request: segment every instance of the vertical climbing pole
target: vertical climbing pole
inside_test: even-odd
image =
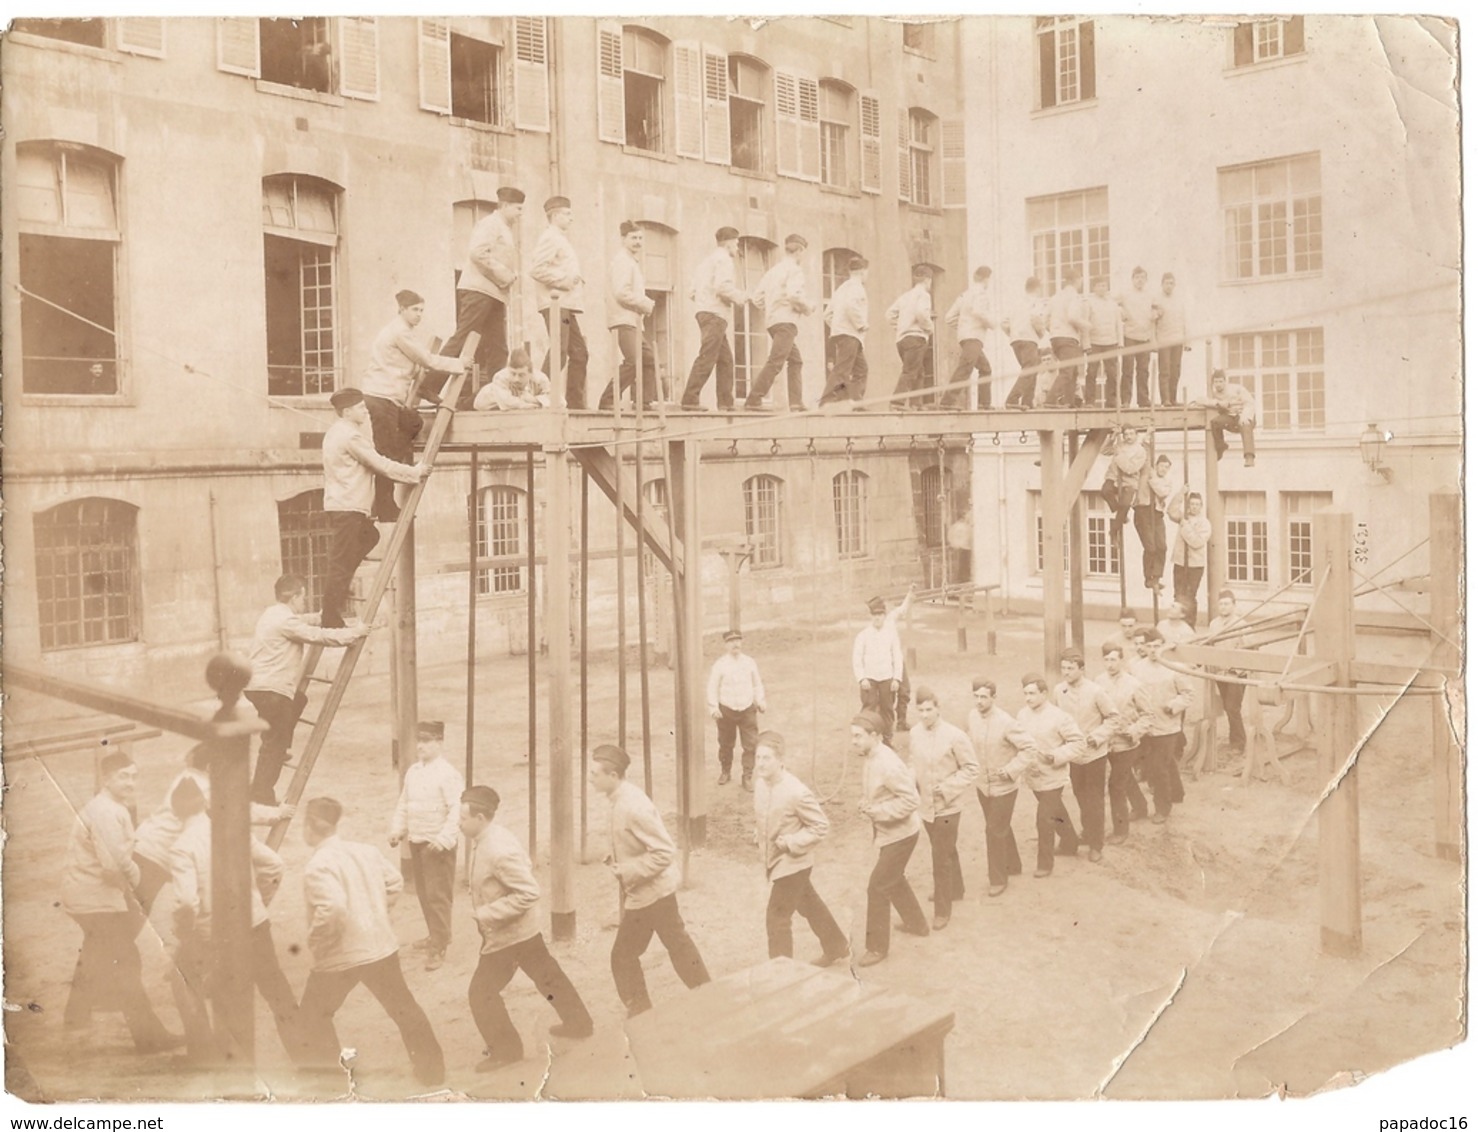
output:
[[[1203,458],[1205,465],[1205,512],[1212,531],[1206,549],[1206,564],[1205,575],[1206,597],[1199,604],[1200,614],[1206,614],[1215,608],[1215,596],[1224,585],[1226,577],[1224,508],[1219,485],[1218,463],[1209,433],[1203,427]],[[1210,618],[1197,617],[1203,625]]]
[[[480,449],[474,445],[470,453],[468,502],[467,506],[469,563],[466,684],[464,782],[469,786],[475,784],[474,765],[475,706],[476,696],[476,639],[477,605],[479,570],[478,565],[478,519],[480,486],[479,481]]]
[[[1321,943],[1324,953],[1342,956],[1356,956],[1362,947],[1358,770],[1353,758],[1357,741],[1357,702],[1354,695],[1337,693],[1323,697],[1318,743],[1319,776],[1323,795],[1318,807]],[[1316,655],[1332,667],[1331,689],[1353,688],[1352,667],[1355,656],[1355,632],[1350,559],[1353,543],[1353,521],[1349,512],[1325,510],[1313,515],[1313,576],[1326,578],[1311,611]]]
[[[1455,642],[1461,632],[1459,571],[1462,560],[1462,498],[1455,492],[1438,492],[1430,496],[1430,620],[1441,635],[1434,635],[1431,665],[1457,672],[1460,660]],[[1433,696],[1433,769],[1436,854],[1440,859],[1460,862],[1464,824],[1462,755],[1453,737],[1447,696]]]
[[[695,440],[668,441],[673,480],[670,486],[672,532],[682,545],[681,571],[674,584],[677,661],[675,672],[678,749],[677,753],[679,824],[683,834],[684,873],[687,877],[687,850],[706,844],[706,804],[704,798],[705,689],[700,669],[702,662],[702,565],[698,491],[700,442]]]
[[[1065,643],[1064,548],[1063,539],[1066,516],[1061,434],[1054,430],[1039,431],[1041,486],[1041,505],[1043,525],[1041,578],[1042,582],[1044,629],[1044,675],[1056,672]]]
[[[582,466],[581,470],[580,519],[580,627],[579,631],[580,649],[580,780],[579,787],[580,797],[579,814],[581,858],[586,857],[588,836],[588,782],[589,718],[589,657],[590,647],[589,631],[589,497],[590,475]]]
[[[534,447],[526,449],[526,501],[527,581],[526,588],[527,604],[528,786],[529,850],[531,858],[537,858],[538,806],[537,772],[538,768],[537,677],[538,636],[537,631],[536,524]]]
[[[1081,489],[1073,492],[1068,520],[1069,574],[1069,618],[1072,645],[1080,650],[1085,647],[1084,606],[1084,528],[1082,494]],[[1077,461],[1079,448],[1079,437],[1076,430],[1070,430],[1067,435],[1069,467]],[[1046,674],[1050,680],[1055,676],[1055,671],[1051,667]]]
[[[551,886],[551,926],[555,940],[574,939],[576,923],[574,892],[575,843],[573,813],[573,729],[571,683],[571,644],[570,603],[564,598],[570,591],[570,464],[566,449],[544,448],[546,509],[545,531],[546,592],[552,596],[546,611],[546,634],[548,642],[548,723]]]
[[[395,703],[393,762],[396,770],[403,770],[415,759],[418,713],[418,697],[416,631],[417,617],[416,596],[415,522],[413,516],[407,523],[402,550],[397,560],[395,582],[393,656],[391,661],[395,671]]]

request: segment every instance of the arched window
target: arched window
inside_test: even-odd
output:
[[[951,469],[933,465],[922,470],[919,481],[920,501],[919,513],[925,545],[932,549],[942,547],[945,542],[944,524],[953,516],[953,485]]]
[[[527,552],[524,542],[526,493],[514,488],[503,486],[489,486],[479,493],[477,518],[477,554],[483,558],[506,558],[511,559],[479,570],[477,589],[478,595],[519,594],[525,592],[525,566],[523,559]]]
[[[847,470],[835,475],[832,482],[837,551],[839,558],[864,558],[869,552],[868,525],[868,478],[865,473],[855,470]]]
[[[336,389],[338,368],[337,339],[337,313],[338,187],[317,178],[288,174],[263,179],[264,253],[269,394],[280,396],[326,395]]]
[[[747,397],[750,388],[769,354],[769,339],[765,327],[763,309],[752,302],[733,309],[733,319],[736,399]],[[736,286],[745,293],[751,293],[770,265],[774,244],[762,237],[740,237],[735,263]]]
[[[299,575],[307,581],[308,609],[319,609],[322,603],[323,582],[327,573],[332,532],[323,509],[323,491],[315,488],[277,503],[282,573]]]
[[[927,110],[915,107],[908,111],[908,127],[907,154],[900,154],[900,159],[906,159],[909,191],[905,196],[913,204],[922,207],[936,207],[939,203],[937,190],[936,151],[938,144],[938,117]]]
[[[121,235],[117,202],[119,159],[95,148],[60,142],[32,142],[18,145],[14,191],[17,218],[21,315],[21,361],[23,392],[30,394],[105,396],[119,393],[117,279]]]
[[[54,650],[133,641],[139,638],[140,603],[138,587],[137,508],[123,501],[101,498],[88,498],[60,504],[35,516],[36,571],[41,649]]]
[[[753,548],[750,565],[754,568],[776,567],[782,564],[782,481],[777,477],[769,475],[758,475],[745,480],[743,486],[746,537]]]

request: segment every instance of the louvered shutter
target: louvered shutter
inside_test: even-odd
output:
[[[339,70],[340,79],[339,93],[346,97],[365,100],[379,100],[379,66],[377,17],[371,16],[346,16],[338,18],[340,51]]]
[[[450,43],[449,24],[446,19],[422,18],[418,20],[419,32],[419,80],[421,108],[441,114],[451,114],[450,69]]]
[[[942,190],[942,206],[947,209],[963,209],[966,205],[966,135],[964,122],[960,119],[941,120]]]
[[[728,91],[728,62],[726,54],[711,52],[705,47],[703,53],[704,97],[704,140],[705,158],[708,162],[723,165],[731,164],[731,148]]]
[[[820,156],[819,83],[814,79],[800,77],[797,81],[798,105],[798,149],[799,176],[803,179],[815,182],[820,182]]]
[[[779,176],[794,177],[799,176],[799,127],[797,81],[794,75],[776,69],[774,76],[776,151],[776,171]]]
[[[258,19],[250,17],[218,17],[217,22],[217,61],[218,69],[225,72],[253,77],[260,77],[260,44]]]
[[[115,40],[119,51],[156,58],[163,58],[165,54],[165,27],[163,17],[129,17],[117,19]]]
[[[621,144],[626,144],[622,29],[619,24],[602,23],[597,30],[597,65],[598,87],[597,91],[598,135],[601,140]]]
[[[898,196],[902,201],[912,201],[913,195],[910,143],[910,116],[908,110],[900,109],[897,114],[898,131],[897,136]]]
[[[676,152],[677,156],[702,159],[704,154],[703,139],[703,68],[701,47],[695,43],[676,43],[674,47],[674,68]]]
[[[514,121],[517,128],[547,133],[550,129],[550,110],[547,19],[542,16],[515,16],[513,23],[514,55]]]
[[[881,193],[881,117],[879,100],[876,95],[862,94],[860,98],[860,187],[863,192],[876,194]]]

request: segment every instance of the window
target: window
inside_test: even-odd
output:
[[[819,98],[821,182],[839,188],[851,188],[851,182],[847,157],[849,136],[854,115],[852,89],[834,80],[821,80],[819,87]]]
[[[330,394],[337,385],[336,312],[337,189],[328,183],[304,176],[282,175],[263,179],[264,249],[269,394],[279,397]]]
[[[933,550],[942,547],[945,542],[944,523],[953,512],[953,478],[950,469],[934,465],[923,469],[919,477],[919,488],[918,513],[925,545]]]
[[[641,222],[646,233],[643,254],[643,274],[647,287],[646,294],[655,304],[653,311],[646,317],[645,333],[652,346],[656,362],[659,396],[666,401],[671,390],[673,374],[673,293],[674,230],[653,222]]]
[[[1302,54],[1304,50],[1304,16],[1294,16],[1286,19],[1271,19],[1238,23],[1233,32],[1234,67],[1245,67]]]
[[[1087,572],[1089,576],[1117,578],[1120,570],[1119,544],[1113,533],[1111,524],[1112,514],[1106,502],[1101,496],[1084,494],[1087,499],[1086,515],[1087,537]]]
[[[1285,524],[1287,582],[1296,585],[1313,585],[1312,517],[1315,512],[1333,505],[1333,494],[1328,492],[1289,492],[1282,495]]]
[[[17,18],[11,24],[10,30],[77,44],[101,48],[106,47],[106,32],[104,20],[95,18]]]
[[[527,553],[523,542],[525,493],[511,487],[493,486],[480,490],[477,509],[477,555],[484,558],[519,557]],[[477,591],[479,595],[524,593],[525,565],[511,562],[478,570]]]
[[[1266,498],[1262,493],[1240,492],[1225,492],[1223,496],[1226,536],[1227,581],[1231,582],[1264,583],[1268,581],[1268,527],[1266,517]]]
[[[669,522],[666,483],[665,479],[655,479],[644,483],[643,488],[645,506],[658,524],[665,527]],[[655,588],[660,578],[662,567],[658,558],[643,538],[642,543],[642,554],[643,570],[649,586],[653,587],[653,593],[657,592]]]
[[[21,323],[23,392],[37,394],[104,396],[119,393],[119,354],[117,340],[117,259],[121,240],[117,203],[117,160],[101,151],[67,143],[24,143],[18,146],[14,195],[17,213]]]
[[[837,474],[832,481],[837,550],[838,558],[864,558],[869,552],[868,529],[868,477],[860,471],[848,470]]]
[[[1240,383],[1259,400],[1259,426],[1264,429],[1301,431],[1322,430],[1325,423],[1324,349],[1322,327],[1298,330],[1235,335],[1224,338],[1225,369],[1230,380]]]
[[[41,649],[54,650],[133,641],[140,638],[137,547],[137,507],[113,499],[87,498],[58,505],[35,516],[36,569]]]
[[[1065,271],[1074,268],[1083,271],[1085,280],[1100,277],[1111,277],[1107,188],[1028,199],[1027,204],[1028,227],[1032,238],[1033,272],[1043,283],[1045,294],[1049,296],[1057,290]]]
[[[334,66],[328,17],[300,18],[260,18],[260,77],[265,81],[325,93],[332,91]]]
[[[757,172],[763,171],[763,142],[764,92],[768,69],[763,64],[739,55],[730,55],[728,59],[729,89],[730,163],[732,167]]]
[[[1043,109],[1094,99],[1095,95],[1094,21],[1078,16],[1036,16],[1036,25],[1039,91],[1039,107]]]
[[[936,134],[938,119],[928,111],[916,108],[909,111],[909,148],[910,198],[912,203],[921,207],[932,207],[936,204],[935,179],[933,174]]]
[[[322,606],[323,584],[327,574],[332,533],[322,505],[323,493],[321,489],[301,493],[277,504],[282,573],[301,575],[307,582],[308,609],[318,609]]]
[[[746,397],[753,381],[768,358],[770,343],[765,326],[763,309],[751,301],[733,309],[733,319],[736,399]],[[751,297],[759,281],[769,266],[772,244],[765,240],[753,237],[741,237],[735,264],[736,287]]]
[[[626,144],[638,149],[656,152],[664,152],[663,107],[665,77],[667,70],[667,42],[659,37],[642,29],[630,27],[623,30],[622,47]]]
[[[931,23],[903,23],[903,46],[906,51],[932,57],[935,53],[935,25]]]
[[[450,36],[451,116],[471,121],[492,125],[504,125],[506,121],[506,92],[502,49],[497,45],[452,32]]]
[[[781,485],[780,478],[768,475],[758,475],[744,481],[743,490],[746,538],[753,548],[751,563],[753,568],[775,567],[782,564]]]
[[[1319,154],[1310,154],[1219,170],[1219,185],[1225,230],[1224,275],[1231,280],[1262,278],[1322,271],[1322,204]]]

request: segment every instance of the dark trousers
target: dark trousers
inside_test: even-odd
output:
[[[631,1016],[652,1008],[640,960],[655,934],[667,951],[676,972],[685,985],[691,989],[709,982],[710,976],[695,943],[689,935],[679,910],[675,893],[642,908],[623,911],[611,953],[611,970],[618,994]]]
[[[497,1059],[522,1060],[523,1045],[500,994],[518,970],[522,970],[533,983],[540,996],[554,1008],[561,1022],[572,1031],[589,1033],[593,1028],[592,1019],[576,988],[548,948],[541,932],[526,940],[482,955],[469,983],[467,993],[471,1013],[489,1055]]]
[[[972,338],[959,341],[960,359],[950,378],[951,389],[941,396],[941,405],[948,407],[970,408],[969,386],[960,384],[969,380],[972,372],[978,373],[979,408],[991,408],[990,365],[983,351],[983,342]]]
[[[423,426],[419,414],[412,409],[385,398],[367,395],[364,399],[370,418],[374,446],[379,453],[399,463],[410,464],[414,462],[413,442]],[[384,476],[376,474],[373,516],[379,522],[394,522],[400,514],[395,498],[395,482]]]
[[[1089,404],[1115,407],[1120,404],[1119,382],[1120,359],[1115,352],[1120,348],[1115,344],[1090,346],[1088,352],[1089,361],[1087,365],[1086,376],[1085,399]],[[1101,396],[1097,389],[1101,373],[1104,383]],[[1127,391],[1123,398],[1123,403],[1128,404]],[[1110,353],[1114,356],[1102,356]]]
[[[775,879],[772,884],[765,915],[769,958],[793,956],[792,920],[797,912],[803,917],[817,938],[825,955],[831,957],[845,955],[848,950],[848,940],[812,883],[812,871],[809,867],[795,873]]]
[[[934,821],[923,822],[930,843],[934,889],[933,902],[934,915],[941,917],[949,917],[953,901],[965,898],[965,888],[958,848],[958,837],[961,814],[957,812],[949,815],[938,815]]]
[[[1133,389],[1136,403],[1139,407],[1149,407],[1151,403],[1150,385],[1150,346],[1148,342],[1126,338],[1124,344],[1126,351],[1121,382],[1121,404],[1128,404],[1131,388]]]
[[[1182,733],[1160,736],[1145,736],[1141,742],[1142,760],[1147,780],[1151,790],[1155,813],[1162,816],[1169,815],[1174,801],[1183,800],[1183,791],[1177,759],[1183,735]]]
[[[1162,404],[1178,404],[1178,393],[1184,349],[1183,344],[1159,348],[1158,353],[1160,399]]]
[[[617,328],[617,341],[622,360],[618,371],[619,393],[609,383],[606,387],[598,404],[603,411],[614,408],[614,399],[635,386],[638,343],[638,329],[632,326],[621,326]],[[643,336],[640,340],[642,379],[641,404],[645,407],[651,406],[655,400],[658,381],[655,356],[650,342]]]
[[[1121,751],[1111,751],[1109,755],[1108,792],[1113,831],[1115,835],[1123,835],[1128,833],[1131,812],[1140,817],[1147,816],[1147,805],[1135,776],[1135,768],[1140,759],[1141,747],[1136,747]]]
[[[184,1028],[187,1057],[202,1064],[222,1064],[225,1060],[211,1024],[209,1009],[211,952],[208,940],[197,932],[181,942],[175,957],[175,968],[171,976],[172,989]],[[297,1030],[298,1003],[279,962],[268,920],[252,929],[252,972],[254,984],[271,1011],[280,1041],[290,1057],[296,1060],[302,1056]]]
[[[1246,750],[1246,736],[1242,716],[1242,707],[1246,689],[1244,685],[1226,682],[1218,682],[1217,687],[1228,722],[1230,745],[1237,750]]]
[[[1046,400],[1049,407],[1071,407],[1076,399],[1076,385],[1080,368],[1073,362],[1084,355],[1078,339],[1053,337],[1051,341],[1054,357],[1058,365],[1058,373]]]
[[[1255,455],[1254,425],[1252,421],[1240,419],[1224,412],[1219,412],[1209,420],[1208,426],[1218,459],[1227,451],[1228,446],[1225,436],[1227,430],[1237,431],[1241,436],[1244,455]]]
[[[797,327],[795,323],[779,323],[768,328],[771,344],[769,356],[756,378],[746,398],[746,408],[759,408],[783,366],[787,373],[787,391],[790,409],[803,409],[802,386],[803,359],[796,345]]]
[[[863,400],[869,371],[861,341],[850,334],[840,334],[833,337],[834,358],[829,382],[820,400],[821,404],[848,399],[855,401]]]
[[[731,769],[736,736],[739,741],[742,753],[742,770],[745,775],[753,773],[758,734],[757,708],[753,705],[743,710],[736,710],[720,705],[717,723],[719,761],[723,771],[727,773]]]
[[[1104,484],[1099,493],[1113,514],[1114,522],[1121,527],[1127,520],[1137,492],[1137,485],[1133,483],[1119,483],[1111,481]]]
[[[1080,816],[1082,839],[1093,850],[1101,851],[1104,843],[1105,825],[1105,796],[1108,765],[1106,758],[1100,758],[1085,764],[1069,764],[1070,780]]]
[[[481,337],[473,361],[481,368],[483,380],[488,381],[505,366],[508,355],[506,306],[503,301],[478,291],[458,289],[456,293],[457,305],[457,327],[440,352],[445,356],[460,357],[463,344],[470,333],[477,332]],[[470,408],[476,393],[475,383],[471,379],[464,381],[457,408]]]
[[[891,743],[895,724],[895,695],[891,687],[891,681],[871,681],[866,689],[859,686],[861,708],[877,711],[883,723],[883,738],[885,743]]]
[[[728,336],[728,321],[709,312],[701,312],[696,315],[701,337],[699,352],[693,363],[681,400],[683,407],[694,407],[698,405],[701,391],[717,368],[716,394],[719,410],[734,408],[734,359]]]
[[[64,1013],[66,1024],[84,1026],[90,1019],[94,1008],[116,1009],[122,1012],[136,1048],[142,1051],[159,1046],[168,1036],[168,1032],[152,1008],[142,982],[142,964],[135,940],[145,918],[136,911],[70,913],[83,932],[83,940]]]
[[[427,925],[430,951],[444,951],[450,938],[450,917],[453,899],[457,854],[456,849],[444,850],[425,842],[410,841],[410,849],[412,874],[424,919]]]
[[[901,916],[905,929],[920,935],[927,934],[929,926],[921,907],[907,879],[905,869],[918,840],[916,833],[906,838],[882,847],[867,886],[866,931],[866,950],[882,955],[888,954],[891,935],[891,909],[896,908]]]
[[[277,805],[275,787],[284,764],[288,761],[295,728],[307,703],[307,693],[299,693],[291,699],[278,693],[264,690],[249,690],[244,693],[268,727],[261,737],[251,785],[250,801],[268,805]]]
[[[1018,792],[1013,789],[1010,793],[992,796],[980,791],[977,794],[985,821],[986,833],[988,875],[991,886],[997,887],[1005,885],[1009,876],[1019,875],[1023,868],[1011,823]]]
[[[329,559],[324,586],[321,626],[325,628],[344,628],[343,619],[354,575],[366,557],[379,541],[379,533],[369,516],[349,511],[329,511],[326,515],[331,535]]]
[[[135,853],[132,859],[140,871],[140,880],[133,890],[145,917],[149,914],[155,900],[165,884],[171,882],[171,874],[169,869]]]
[[[923,367],[929,340],[919,335],[909,335],[897,341],[896,346],[902,365],[899,379],[894,392],[893,405],[900,407],[921,407],[926,403],[927,395],[919,395],[921,391],[929,388],[930,383]]]
[[[565,402],[568,409],[584,409],[586,400],[586,383],[589,354],[588,346],[578,321],[578,312],[561,311],[560,358],[566,372],[566,385]],[[542,371],[549,376],[552,355],[546,355]],[[550,311],[548,307],[541,312],[547,332],[549,327]]]
[[[1152,582],[1162,580],[1168,546],[1163,512],[1151,505],[1136,505],[1133,509],[1134,526],[1142,547],[1142,561],[1144,577],[1147,587]]]
[[[1185,566],[1176,563],[1173,567],[1173,589],[1175,599],[1186,603],[1186,621],[1195,628],[1198,608],[1197,596],[1204,572],[1204,567]]]
[[[1062,799],[1063,787],[1043,791],[1033,791],[1037,799],[1036,820],[1037,842],[1037,870],[1052,871],[1056,851],[1068,856],[1076,853],[1079,842],[1078,834]]]
[[[1034,404],[1036,384],[1041,359],[1038,345],[1035,341],[1013,340],[1011,346],[1021,371],[1005,401],[1007,407],[1019,404],[1029,408]]]
[[[381,960],[335,972],[313,971],[308,978],[300,1009],[300,1021],[305,1063],[316,1068],[334,1068],[339,1066],[340,1045],[333,1022],[334,1015],[354,988],[362,982],[384,1009],[396,1026],[408,1053],[416,1080],[423,1085],[439,1086],[445,1077],[444,1054],[427,1017],[406,984],[397,952]]]

